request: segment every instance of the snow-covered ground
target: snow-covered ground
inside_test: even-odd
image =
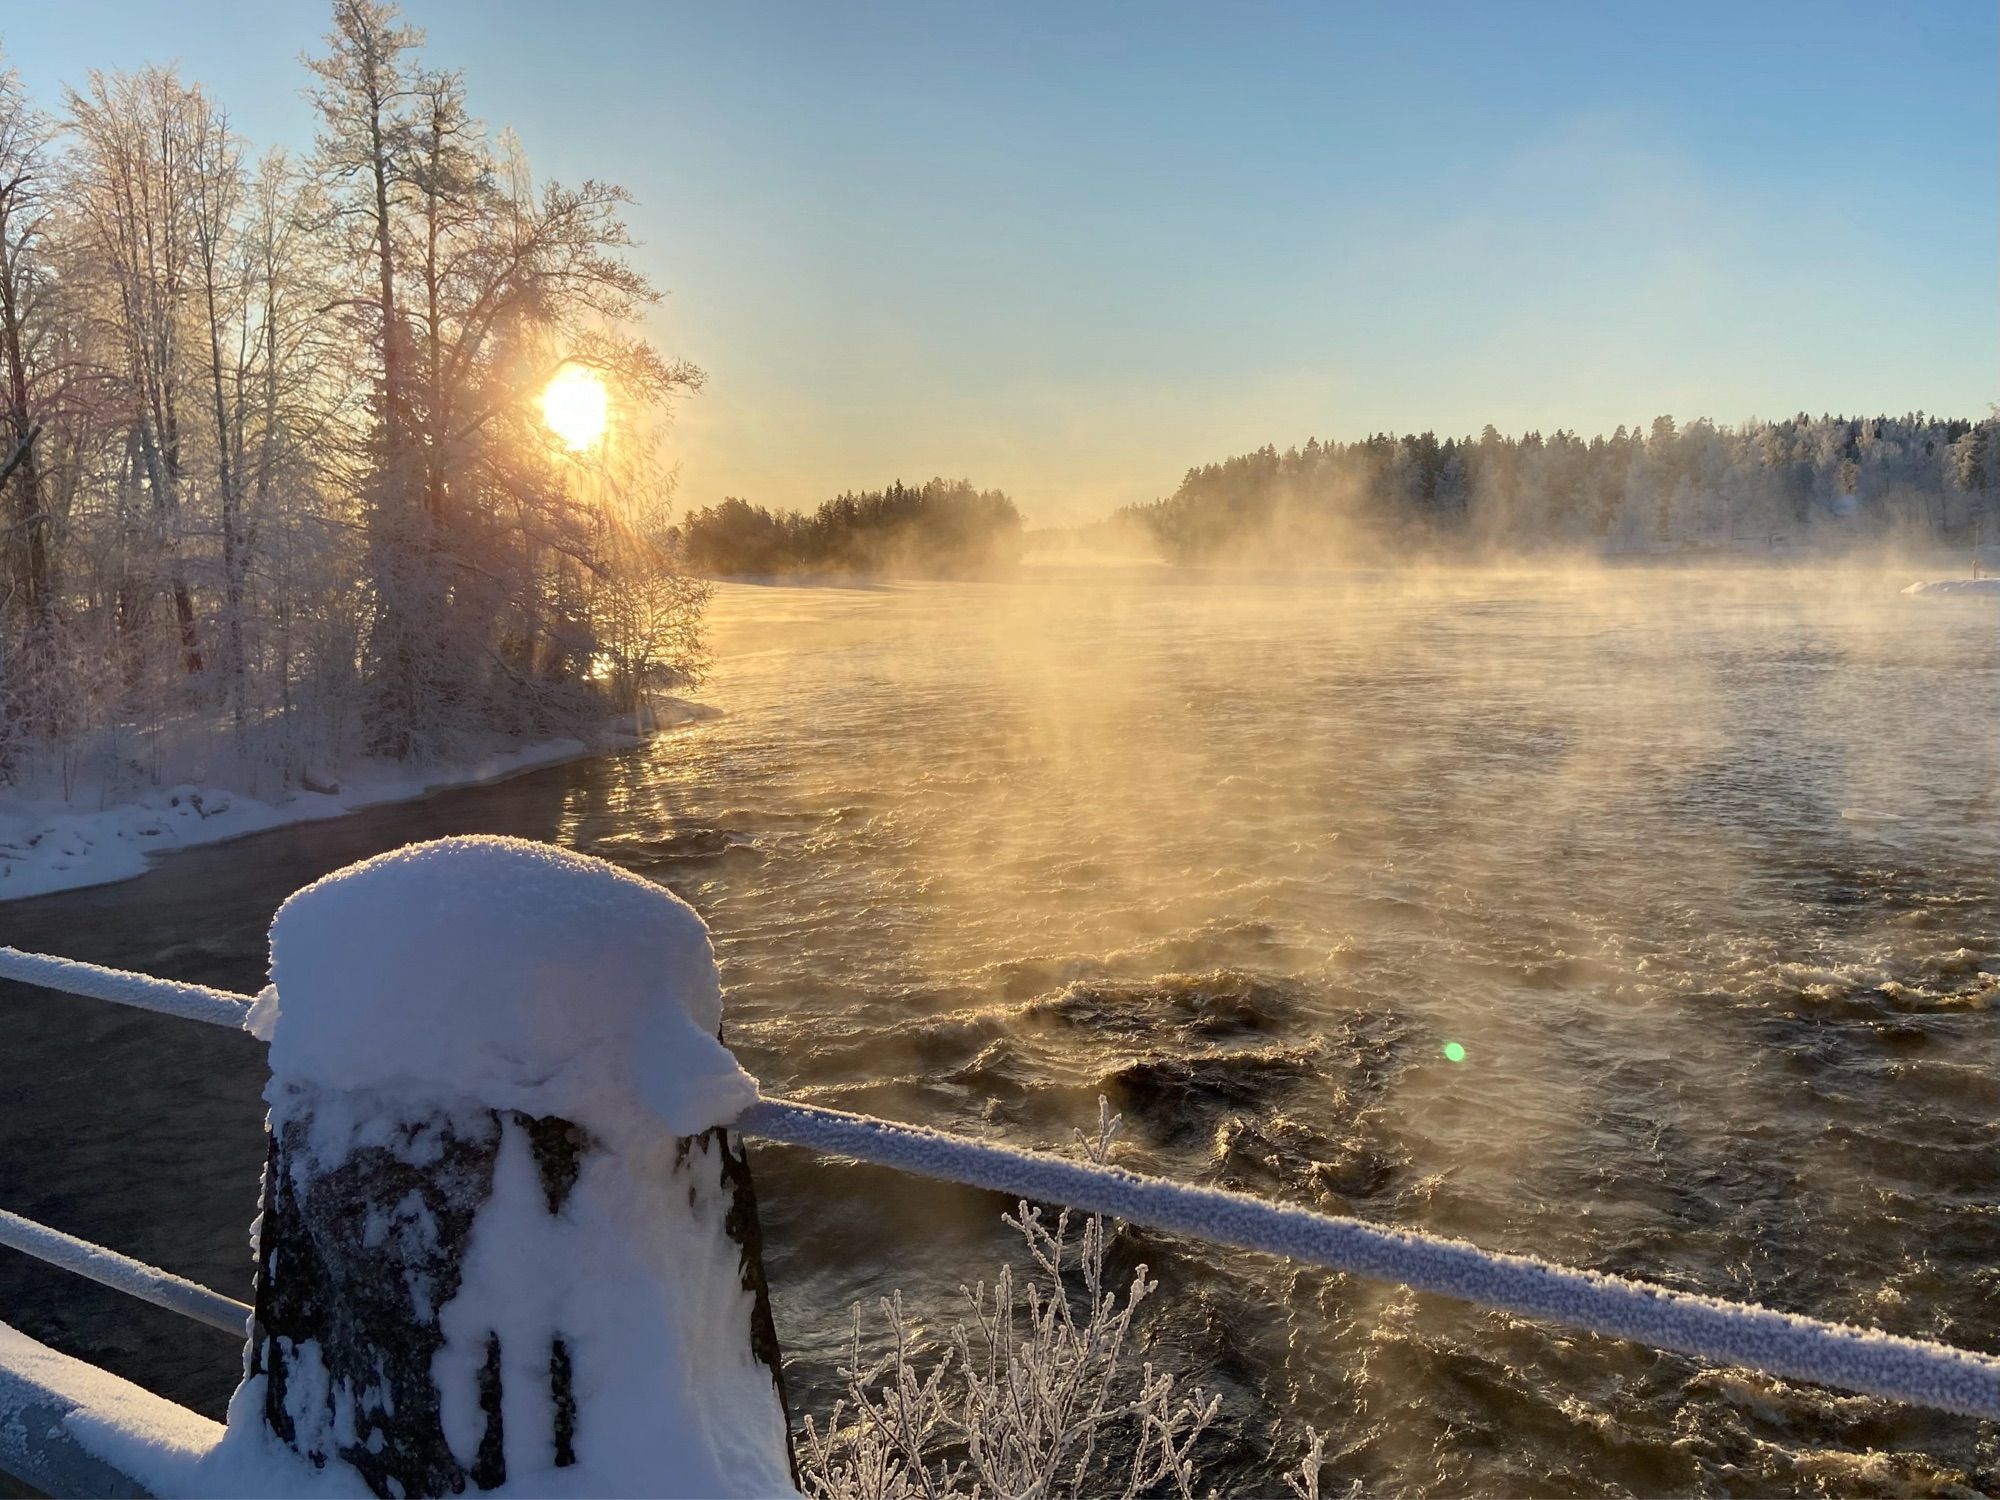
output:
[[[1902,590],[1905,595],[1920,596],[1945,596],[1949,595],[1972,596],[1982,595],[2000,597],[2000,578],[1987,577],[1974,579],[1954,579],[1916,582]]]
[[[187,781],[102,805],[99,794],[88,790],[65,799],[35,797],[0,788],[0,902],[120,881],[145,873],[151,855],[222,841],[283,826],[341,816],[371,805],[417,798],[433,792],[494,781],[579,758],[637,746],[651,731],[688,722],[706,712],[698,705],[674,700],[661,704],[650,730],[636,732],[627,716],[603,727],[588,740],[563,738],[493,750],[454,764],[417,768],[391,761],[360,760],[314,779],[329,790],[298,790],[268,801],[220,786]]]

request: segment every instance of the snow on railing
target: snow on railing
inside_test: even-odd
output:
[[[1982,1418],[2000,1418],[2000,1359],[1946,1345],[1684,1293],[1633,1280],[1482,1249],[1466,1242],[1340,1218],[1237,1193],[1198,1187],[808,1105],[763,1097],[736,1121],[740,1132],[928,1177],[1102,1213],[1143,1226],[1293,1259],[1714,1361]],[[242,1025],[249,997],[0,948],[0,977],[227,1026]]]
[[[1482,1249],[1467,1242],[1339,1218],[1238,1193],[1199,1187],[814,1106],[766,1098],[749,1108],[736,1123],[740,1132],[933,1178],[1077,1208],[1227,1246],[1258,1251],[1716,1361],[1979,1417],[2000,1417],[2000,1360],[1947,1346],[1685,1293],[1633,1280]]]
[[[0,1209],[0,1246],[4,1246],[240,1338],[245,1335],[251,1307],[198,1284],[100,1246]]]
[[[251,998],[198,985],[160,979],[148,975],[0,946],[0,978],[229,1028],[242,1028]]]

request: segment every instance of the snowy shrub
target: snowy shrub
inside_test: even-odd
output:
[[[1322,1500],[1321,1478],[1325,1462],[1325,1436],[1308,1425],[1304,1430],[1306,1446],[1297,1468],[1284,1474],[1285,1483],[1296,1500]],[[1360,1482],[1355,1480],[1346,1490],[1339,1492],[1343,1500],[1361,1500],[1365,1492]]]
[[[1067,1209],[1048,1225],[1041,1210],[1023,1202],[1004,1220],[1021,1234],[1035,1272],[1023,1289],[1004,1268],[992,1287],[963,1288],[968,1315],[935,1343],[925,1343],[907,1318],[899,1295],[882,1300],[891,1343],[872,1363],[862,1355],[861,1311],[857,1304],[846,1390],[823,1429],[809,1416],[799,1456],[805,1492],[815,1500],[941,1500],[977,1496],[999,1500],[1163,1493],[1186,1497],[1197,1494],[1192,1450],[1217,1413],[1220,1399],[1197,1390],[1182,1395],[1175,1376],[1135,1359],[1134,1317],[1157,1285],[1139,1265],[1122,1299],[1104,1283],[1109,1226],[1093,1215],[1075,1237]],[[1120,1124],[1101,1099],[1097,1133],[1077,1138],[1090,1161],[1103,1163]]]

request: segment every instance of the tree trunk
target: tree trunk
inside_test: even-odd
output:
[[[178,538],[174,535],[178,519],[178,469],[170,451],[165,456],[148,423],[141,421],[136,427],[148,474],[158,541],[166,560],[182,655],[183,670],[190,676],[201,672],[204,664],[198,643],[195,614],[191,595],[179,559]]]

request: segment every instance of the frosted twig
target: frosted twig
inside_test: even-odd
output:
[[[1110,1241],[1105,1220],[1093,1214],[1074,1235],[1068,1209],[1048,1224],[1041,1209],[1023,1201],[1003,1220],[1018,1232],[1035,1276],[1019,1289],[1012,1268],[963,1291],[968,1307],[926,1372],[900,1295],[880,1304],[890,1333],[888,1351],[871,1365],[861,1357],[859,1308],[843,1396],[825,1429],[808,1420],[801,1475],[813,1500],[1056,1500],[1111,1493],[1131,1498],[1167,1487],[1179,1497],[1194,1495],[1194,1447],[1219,1410],[1219,1397],[1179,1395],[1176,1377],[1147,1363],[1132,1373],[1128,1359],[1137,1311],[1158,1285],[1138,1266],[1123,1298],[1105,1286],[1104,1263]],[[1101,1098],[1096,1131],[1076,1136],[1087,1160],[1104,1165],[1121,1123]]]

